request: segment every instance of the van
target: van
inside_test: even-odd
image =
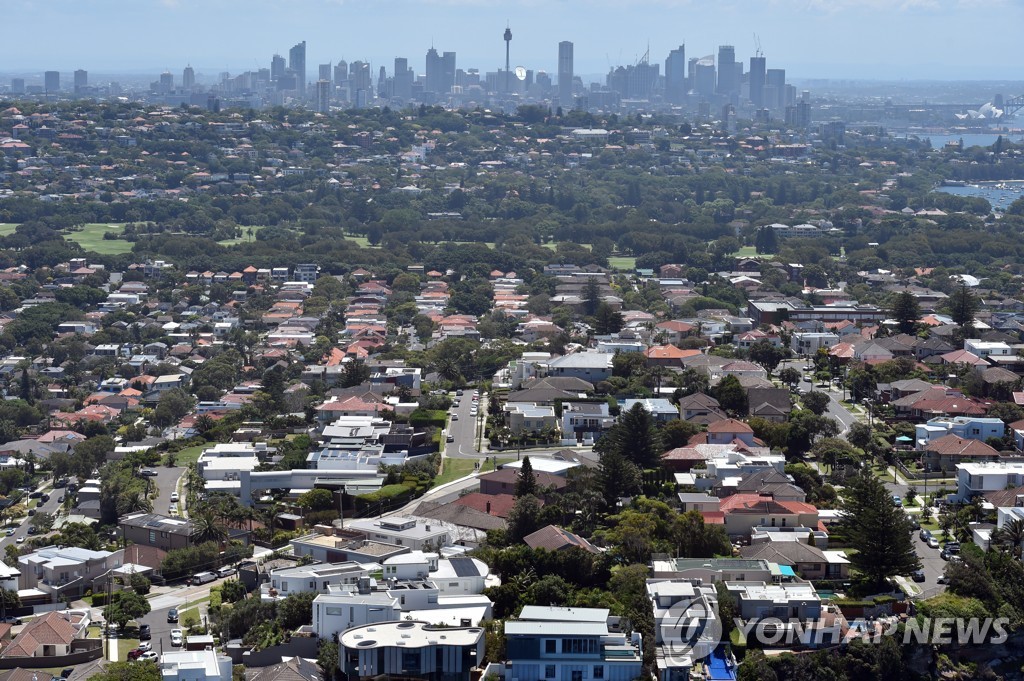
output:
[[[192,585],[200,585],[214,581],[218,578],[216,573],[207,571],[195,574],[190,581]]]

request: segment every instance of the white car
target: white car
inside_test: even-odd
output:
[[[937,539],[931,536],[929,536],[926,541],[929,548],[935,549],[939,549],[939,543]]]
[[[171,645],[177,647],[181,647],[183,644],[183,631],[180,629],[175,629],[170,632]]]
[[[151,641],[142,641],[138,644],[137,649],[144,652],[152,650],[152,646]]]
[[[173,502],[178,502],[179,500],[179,496],[177,492],[172,492],[170,496],[170,501]]]
[[[150,660],[155,662],[159,659],[159,655],[155,652],[151,650],[144,652],[136,659],[143,661]]]
[[[20,536],[22,537],[18,537],[16,541],[17,544],[21,544],[25,542],[26,539],[25,536]]]

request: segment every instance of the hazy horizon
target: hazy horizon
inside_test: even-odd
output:
[[[734,44],[737,58],[749,66],[757,34],[769,68],[784,68],[790,81],[805,79],[905,81],[1021,81],[1020,50],[1008,36],[993,35],[993,28],[1024,25],[1024,3],[1011,0],[723,0],[711,8],[697,0],[552,0],[514,0],[497,9],[483,0],[389,0],[360,4],[344,0],[55,0],[5,0],[5,24],[26,29],[9,31],[0,45],[0,73],[30,73],[52,70],[68,73],[80,67],[94,73],[179,73],[189,63],[209,77],[226,70],[235,73],[269,66],[272,54],[286,56],[292,44],[307,41],[307,76],[315,77],[318,63],[364,60],[391,73],[394,57],[406,57],[417,74],[424,73],[424,54],[433,45],[440,51],[456,51],[458,67],[492,71],[504,66],[503,32],[507,21],[512,31],[512,64],[554,74],[557,70],[557,43],[562,40],[574,41],[575,73],[595,77],[615,66],[635,63],[649,47],[651,63],[663,64],[668,52],[685,43],[687,58],[717,55],[718,44]]]

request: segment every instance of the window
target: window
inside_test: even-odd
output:
[[[282,585],[282,591],[288,591],[288,582],[283,582]]]
[[[601,665],[595,665],[593,668],[593,679],[604,679],[604,667]]]
[[[309,583],[309,587],[311,590],[315,589],[315,581],[310,581]]]
[[[555,669],[556,669],[555,665],[545,665],[545,678],[552,679],[550,678],[555,678]]]
[[[545,642],[545,654],[556,654],[556,640],[552,639],[546,639]]]
[[[156,533],[154,530],[150,530],[149,533],[149,540],[150,544],[155,544],[156,542]]]

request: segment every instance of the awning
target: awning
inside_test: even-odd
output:
[[[785,577],[797,577],[793,567],[785,565],[779,565],[780,574]]]

